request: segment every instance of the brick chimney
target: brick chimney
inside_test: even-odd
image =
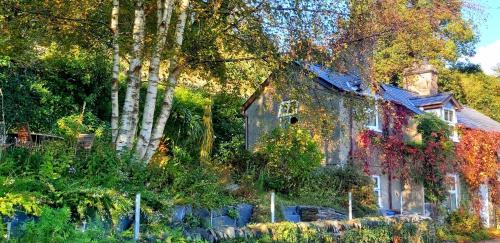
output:
[[[413,67],[405,69],[403,73],[404,77],[403,78],[403,88],[417,93],[420,95],[433,95],[438,93],[437,77],[438,79],[437,71],[432,65],[427,62],[429,61],[425,61],[419,65],[414,65]]]

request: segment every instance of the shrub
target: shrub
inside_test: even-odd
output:
[[[263,172],[265,184],[268,188],[279,192],[286,193],[290,192],[300,187],[304,182],[312,171],[320,165],[323,156],[317,144],[312,138],[308,131],[292,127],[284,129],[279,128],[264,136],[257,146],[257,150],[265,159],[265,164]]]
[[[449,213],[445,220],[445,224],[441,227],[437,229],[436,234],[439,239],[443,241],[468,242],[489,239],[489,236],[487,232],[482,226],[481,219],[465,207],[462,207],[450,213]]]
[[[102,229],[98,228],[92,228],[84,232],[77,230],[75,226],[71,222],[71,211],[67,208],[54,209],[45,207],[42,210],[41,216],[38,222],[34,222],[34,221],[27,223],[24,233],[20,240],[22,242],[97,242],[97,241],[101,242],[105,241],[110,242],[116,242],[116,241],[108,237]]]
[[[462,207],[450,213],[446,219],[447,229],[453,234],[458,234],[470,236],[472,233],[477,232],[482,229],[481,221],[479,217],[473,214],[468,210]]]
[[[95,133],[96,137],[102,137],[107,130],[106,124],[100,120],[94,115],[91,113],[85,112],[82,118],[80,114],[74,114],[67,116],[61,118],[57,121],[58,129],[57,133],[62,136],[66,138],[71,140],[76,138],[80,133]]]
[[[318,168],[307,177],[304,183],[293,196],[303,203],[307,204],[347,208],[348,204],[348,200],[347,196],[349,191],[353,191],[354,204],[353,209],[357,217],[376,211],[377,208],[373,194],[373,186],[371,178],[367,176],[360,170],[354,166],[348,165],[349,166],[339,167],[335,166]]]
[[[353,229],[346,232],[346,233],[343,237],[344,243],[365,243],[386,242],[390,242],[392,237],[390,227],[388,226],[379,226],[381,227],[371,228]]]

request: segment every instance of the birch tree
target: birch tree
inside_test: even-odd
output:
[[[139,158],[143,157],[149,144],[153,126],[153,122],[156,105],[156,100],[158,89],[159,76],[161,57],[165,44],[167,35],[167,31],[169,26],[172,13],[172,9],[174,5],[174,0],[166,0],[162,8],[162,1],[158,0],[158,33],[155,46],[153,50],[149,72],[147,94],[145,100],[141,129],[136,147],[136,153]]]
[[[111,96],[112,110],[111,119],[112,141],[116,141],[118,133],[119,125],[119,79],[120,65],[119,40],[119,31],[118,27],[119,15],[119,0],[113,0],[113,5],[111,19],[111,30],[113,34],[113,59]]]
[[[145,25],[144,4],[143,0],[136,0],[135,15],[133,29],[133,48],[131,54],[132,60],[131,58],[128,74],[127,88],[120,121],[120,127],[116,142],[116,149],[120,152],[131,148],[133,142],[136,123],[138,118],[139,92],[141,77],[142,61],[144,42],[144,29]]]
[[[169,61],[169,72],[167,80],[168,84],[167,90],[162,103],[162,107],[150,138],[143,159],[146,161],[150,161],[158,146],[163,133],[164,129],[172,108],[173,95],[177,82],[180,71],[178,55],[183,42],[184,33],[186,25],[187,13],[187,9],[189,4],[189,0],[181,0],[179,20],[178,21],[175,32],[174,54]]]

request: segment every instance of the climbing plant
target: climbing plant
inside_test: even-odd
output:
[[[488,132],[476,129],[467,129],[462,127],[460,130],[460,141],[457,145],[456,149],[458,160],[458,167],[471,193],[477,193],[481,184],[486,184],[490,185],[491,197],[496,202],[499,188],[496,179],[499,168],[497,151],[500,149],[500,133],[496,132]],[[479,210],[480,202],[479,197],[474,197],[473,203],[476,210]]]
[[[422,135],[422,141],[409,141],[405,137],[407,127],[411,118],[410,114],[402,107],[396,104],[384,103],[382,107],[383,122],[382,133],[377,132],[370,130],[365,130],[360,133],[358,139],[358,150],[355,154],[355,159],[362,162],[364,168],[367,174],[374,161],[379,161],[382,172],[393,178],[399,178],[403,180],[411,180],[423,184],[426,189],[426,200],[435,203],[439,202],[445,199],[446,192],[445,183],[446,174],[454,170],[454,145],[449,138],[450,132],[447,124],[433,114],[427,113],[414,117],[418,123],[416,131]]]

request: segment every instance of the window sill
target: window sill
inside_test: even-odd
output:
[[[382,133],[382,130],[380,128],[372,126],[366,126],[366,128],[372,131],[379,132],[377,133]]]

